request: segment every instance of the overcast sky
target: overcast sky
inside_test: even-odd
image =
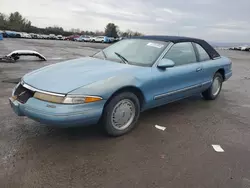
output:
[[[41,27],[57,25],[63,27],[64,29],[79,28],[83,30],[103,30],[108,22],[114,22],[121,30],[132,29],[146,34],[167,35],[177,35],[197,37],[212,41],[229,42],[250,42],[250,0],[0,0],[0,12],[8,13],[18,11],[24,16],[31,21],[33,25]]]

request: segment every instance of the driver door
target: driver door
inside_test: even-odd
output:
[[[177,100],[190,96],[196,93],[200,92],[202,83],[202,69],[201,65],[198,61],[194,48],[191,42],[183,42],[181,43],[177,43],[173,45],[163,58],[169,59],[176,63],[174,67],[164,69],[160,69],[157,67],[153,67],[154,77],[154,81],[155,85],[154,96],[155,106],[157,106]]]

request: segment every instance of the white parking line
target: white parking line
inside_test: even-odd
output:
[[[160,126],[159,125],[155,125],[155,129],[156,128],[163,131],[167,128],[166,127]]]
[[[217,152],[224,152],[224,151],[220,145],[212,145],[213,149]]]

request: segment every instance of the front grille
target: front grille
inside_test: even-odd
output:
[[[34,93],[34,92],[24,87],[20,84],[17,88],[14,93],[15,96],[17,96],[17,100],[22,103],[26,103],[27,102],[29,98],[33,97]]]

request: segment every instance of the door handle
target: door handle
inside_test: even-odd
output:
[[[202,68],[200,67],[196,69],[196,72],[198,72],[202,70]]]

